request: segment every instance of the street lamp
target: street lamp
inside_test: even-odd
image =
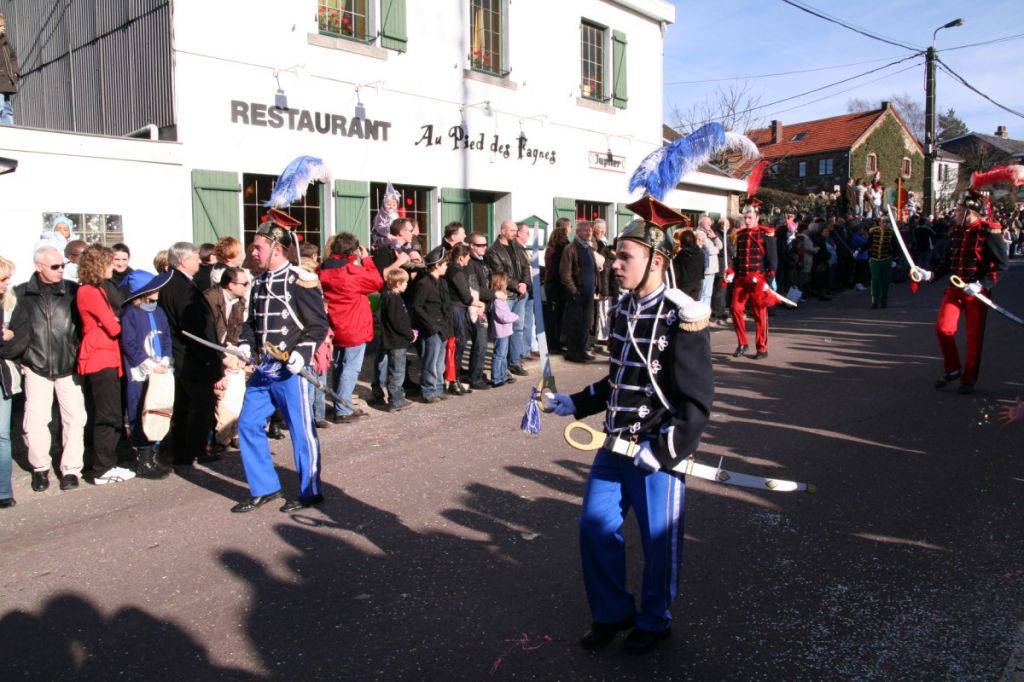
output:
[[[966,22],[961,18],[957,18],[935,29],[931,46],[926,50],[926,66],[925,157],[924,210],[926,215],[934,214],[935,201],[934,164],[936,153],[936,121],[935,98],[935,66],[936,56],[935,43],[937,34],[940,30],[962,26]]]

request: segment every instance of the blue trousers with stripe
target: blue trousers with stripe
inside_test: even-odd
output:
[[[238,425],[238,432],[242,461],[252,496],[266,495],[280,490],[281,484],[274,467],[267,436],[264,429],[275,408],[281,412],[291,435],[296,469],[300,477],[299,497],[310,497],[321,494],[320,467],[320,446],[315,432],[314,421],[307,394],[307,381],[282,369],[280,378],[273,378],[259,372],[255,373],[248,383]]]
[[[677,595],[684,537],[684,483],[681,477],[662,472],[649,473],[635,466],[632,459],[615,454],[602,448],[593,462],[586,486],[580,520],[580,536],[582,567],[587,596],[593,620],[598,623],[611,624],[635,615],[637,628],[657,632],[671,625],[671,605]],[[638,521],[644,556],[641,605],[638,613],[633,594],[627,589],[625,542],[620,530],[631,507]]]

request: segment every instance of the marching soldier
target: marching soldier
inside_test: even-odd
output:
[[[944,363],[944,373],[934,385],[940,389],[959,379],[959,394],[973,393],[979,372],[987,308],[975,295],[979,293],[989,296],[999,277],[1008,268],[1008,255],[1000,224],[989,220],[990,209],[986,197],[976,190],[969,190],[954,213],[954,225],[949,232],[949,243],[946,257],[935,272],[958,277],[966,285],[960,289],[951,283],[945,291],[940,305],[936,325],[936,332]],[[962,365],[955,338],[961,311],[966,315],[966,358]],[[925,282],[934,279],[934,273],[918,267],[918,271]]]
[[[593,624],[580,643],[586,649],[599,649],[610,643],[620,631],[633,628],[623,644],[627,653],[646,654],[670,635],[671,605],[677,594],[682,555],[684,479],[680,472],[689,455],[695,451],[710,413],[714,392],[708,327],[711,308],[666,285],[673,245],[665,237],[664,226],[681,224],[686,218],[647,195],[629,207],[643,219],[632,221],[619,238],[613,268],[618,285],[629,292],[613,310],[609,375],[572,396],[560,393],[550,397],[549,406],[559,415],[581,418],[604,411],[605,440],[593,463],[584,496],[580,522],[582,568]],[[640,610],[625,583],[625,544],[620,531],[627,510],[632,507],[639,523],[645,560]]]
[[[291,434],[295,462],[300,481],[298,496],[287,501],[280,510],[288,513],[323,501],[320,479],[320,449],[305,383],[297,374],[311,362],[317,347],[326,337],[329,327],[316,275],[291,264],[288,253],[295,247],[295,238],[290,230],[300,223],[282,211],[272,209],[256,233],[250,252],[263,272],[253,280],[249,317],[242,331],[239,348],[244,354],[253,353],[258,359],[257,368],[247,386],[238,426],[241,455],[251,496],[235,505],[230,511],[237,513],[250,512],[282,496],[280,481],[274,468],[264,427],[276,408],[282,413]],[[269,344],[288,357],[286,361],[275,359],[263,350]]]
[[[743,226],[735,234],[735,244],[731,271],[727,272],[726,281],[732,280],[734,293],[731,309],[738,345],[734,353],[734,358],[748,354],[748,337],[745,324],[745,308],[749,299],[755,323],[755,359],[767,358],[768,332],[767,308],[775,302],[770,291],[766,291],[766,284],[774,289],[778,258],[773,228],[759,224],[758,200],[752,199],[743,209]]]

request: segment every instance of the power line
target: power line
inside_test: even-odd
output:
[[[773,117],[779,114],[794,110],[847,93],[891,77],[920,67],[924,62],[919,62],[900,70],[887,74],[876,79],[870,83],[860,84],[850,88],[842,90],[838,92],[791,107],[781,110],[776,111],[766,115],[768,118]]]
[[[936,58],[940,68],[946,73],[958,81],[963,85],[1001,109],[1024,119],[1024,114],[999,103],[969,83],[962,77],[954,71],[940,59]]]
[[[940,50],[936,52],[944,52],[992,44],[1018,39],[1024,38],[1024,33],[1020,34],[1012,35],[980,42],[944,48]]]
[[[804,5],[793,0],[781,0],[786,4],[831,23],[833,23],[870,38],[895,46],[910,50],[920,50],[920,48],[915,47],[886,38],[868,31],[826,14],[809,6]]]
[[[673,81],[664,83],[665,86],[698,84],[727,81],[739,80],[743,80],[800,74],[847,67],[884,61],[893,57],[880,58],[851,63],[834,65],[801,70],[744,76],[739,76],[728,78],[717,78],[701,80],[685,81]]]
[[[822,86],[794,95],[771,102],[765,104],[757,105],[748,109],[734,113],[734,115],[740,115],[795,99],[839,85],[888,68],[906,61],[920,57],[922,53],[918,52],[897,60],[880,67]]]

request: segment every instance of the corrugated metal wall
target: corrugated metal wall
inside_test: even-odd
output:
[[[7,17],[8,33],[14,44],[23,75],[14,103],[15,119],[19,125],[118,136],[123,136],[148,124],[154,124],[173,136],[175,120],[171,36],[171,0],[33,0],[29,2],[4,2],[0,7]]]

